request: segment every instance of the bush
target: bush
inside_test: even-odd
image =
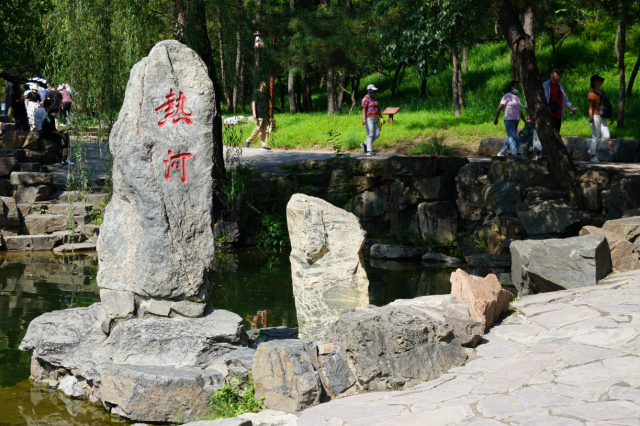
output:
[[[221,387],[212,397],[210,403],[210,407],[206,416],[203,420],[214,420],[219,419],[232,418],[245,413],[253,413],[261,411],[267,408],[263,403],[264,397],[258,400],[254,396],[255,392],[252,380],[250,380],[247,386],[243,388],[240,387],[240,379],[237,377],[232,380]]]
[[[454,150],[446,144],[443,137],[437,136],[433,136],[427,141],[414,146],[409,152],[412,155],[436,155],[447,156],[454,155]]]

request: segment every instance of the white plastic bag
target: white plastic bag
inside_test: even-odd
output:
[[[533,133],[533,146],[532,144],[533,150],[535,150],[542,151],[543,149],[538,135],[536,130],[534,128]]]

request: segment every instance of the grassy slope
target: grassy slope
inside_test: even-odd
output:
[[[426,99],[418,98],[420,81],[414,70],[408,69],[401,87],[401,97],[390,100],[390,81],[385,78],[378,80],[376,75],[371,75],[361,82],[361,92],[368,83],[375,83],[381,90],[379,97],[382,107],[397,106],[403,108],[395,118],[393,126],[384,126],[380,138],[373,149],[385,149],[416,153],[415,145],[432,138],[444,138],[447,144],[454,146],[476,148],[480,139],[488,137],[506,137],[503,124],[493,125],[494,114],[510,78],[508,49],[504,43],[490,43],[473,47],[469,53],[469,71],[463,75],[467,106],[459,119],[453,116],[451,88],[451,66],[429,76]],[[569,113],[563,125],[562,134],[566,136],[589,136],[590,132],[587,120],[589,77],[596,72],[606,78],[603,88],[614,105],[614,114],[617,114],[618,88],[617,65],[613,48],[613,39],[607,41],[585,42],[576,37],[568,39],[561,48],[556,63],[566,68],[562,82],[567,90],[570,99],[579,112],[575,117]],[[276,114],[278,131],[270,144],[275,147],[289,149],[332,149],[328,132],[340,132],[339,140],[343,150],[355,150],[365,138],[358,105],[352,117],[347,116],[348,107],[342,116],[327,116],[325,112],[306,114]],[[612,128],[612,138],[640,137],[640,121],[638,117],[640,110],[640,82],[637,83],[634,96],[627,100],[624,129]],[[551,55],[551,46],[544,46],[538,54],[538,61],[541,69],[546,67]],[[326,108],[326,93],[318,89],[314,96],[314,108]],[[637,57],[627,54],[627,81]],[[243,126],[243,137],[247,137],[251,131],[252,126]],[[635,53],[634,45],[627,48]],[[257,140],[253,146],[260,146]]]

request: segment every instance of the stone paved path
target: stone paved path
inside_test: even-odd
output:
[[[467,425],[478,426],[522,425],[527,426],[577,426],[640,425],[640,286],[640,270],[629,273],[617,274],[603,285],[529,296],[514,304],[519,310],[491,329],[477,349],[477,358],[437,379],[403,391],[364,394],[340,399],[302,411],[298,426],[374,426],[378,425],[423,426]]]

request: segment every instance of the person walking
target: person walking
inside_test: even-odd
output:
[[[36,131],[35,119],[35,115],[39,108],[40,109],[39,99],[37,93],[38,92],[30,91],[26,97],[26,109],[30,131]]]
[[[12,110],[12,114],[15,122],[15,129],[25,131],[29,129],[29,124],[25,102],[24,96],[22,92],[13,90],[12,98],[12,102],[11,106]],[[18,87],[17,85],[13,87]]]
[[[250,147],[251,142],[257,138],[260,134],[261,142],[261,150],[267,151],[271,150],[267,142],[269,135],[270,119],[267,108],[268,100],[267,89],[267,85],[264,81],[260,83],[259,89],[254,94],[251,106],[253,117],[256,123],[256,126],[249,137],[245,142],[245,147]]]
[[[3,115],[9,115],[9,109],[10,109],[12,105],[13,93],[14,84],[11,82],[7,80],[5,84],[5,86],[2,104],[3,110]]]
[[[564,87],[560,82],[563,73],[561,69],[557,67],[552,67],[550,70],[550,79],[543,83],[543,88],[548,105],[552,115],[552,125],[559,135],[560,133],[562,124],[562,120],[565,115],[565,109],[568,109],[575,115],[577,111],[569,100]],[[532,118],[531,114],[526,104],[525,105],[528,119],[531,120]],[[543,152],[541,151],[538,156],[538,160],[544,159]]]
[[[42,130],[40,135],[42,139],[44,139],[55,142],[62,145],[62,150],[61,154],[62,156],[61,165],[73,165],[75,164],[67,159],[68,155],[69,139],[68,134],[64,134],[58,131],[56,127],[56,122],[58,114],[58,109],[50,107],[46,116],[42,123]]]
[[[516,142],[518,125],[521,119],[527,122],[522,111],[522,106],[518,95],[520,87],[518,81],[510,81],[507,92],[502,98],[497,110],[494,121],[494,125],[498,124],[500,114],[503,109],[505,110],[504,117],[504,123],[507,135],[506,141],[497,156],[504,156],[507,150],[510,149],[510,155],[517,155],[517,149]]]
[[[56,90],[61,94],[62,108],[62,114],[66,121],[69,126],[72,122],[71,115],[71,109],[73,100],[69,91],[64,85],[60,85]]]
[[[39,108],[34,115],[34,123],[36,132],[42,132],[42,124],[44,120],[47,116],[47,112],[50,107],[50,100],[46,99]]]
[[[378,102],[376,98],[378,89],[372,84],[367,85],[367,93],[362,101],[362,123],[365,127],[367,137],[365,142],[360,144],[361,147],[366,155],[372,156],[376,154],[372,149],[372,144],[380,137],[380,128],[379,121],[383,116]]]
[[[610,137],[610,131],[606,121],[609,117],[611,126],[614,121],[612,117],[612,107],[611,103],[606,96],[605,92],[600,89],[605,79],[597,74],[595,74],[590,79],[592,90],[588,93],[589,110],[588,110],[592,139],[590,151],[591,157],[591,162],[598,163],[597,152],[597,146],[599,142],[607,141]]]

